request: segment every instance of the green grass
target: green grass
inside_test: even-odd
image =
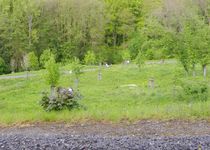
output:
[[[169,63],[167,64],[147,64],[140,72],[135,65],[130,65],[126,66],[122,65],[115,65],[110,68],[103,69],[103,77],[102,81],[97,81],[97,75],[98,71],[85,72],[81,77],[80,83],[79,85],[80,91],[84,97],[81,103],[88,108],[85,110],[77,110],[69,111],[65,110],[60,112],[46,112],[40,107],[38,103],[41,97],[42,91],[49,90],[49,86],[46,84],[42,75],[44,71],[39,71],[38,75],[27,80],[25,79],[16,79],[0,80],[0,124],[8,124],[30,122],[62,121],[69,122],[87,121],[91,120],[98,121],[109,121],[118,122],[124,120],[131,121],[135,121],[143,119],[210,119],[210,99],[206,102],[196,102],[190,103],[177,99],[173,94],[173,80],[177,69],[182,71],[178,78],[187,78],[183,72],[182,67],[175,63]],[[68,87],[69,86],[73,86],[73,76],[63,74],[60,81],[60,86]],[[148,89],[148,81],[150,78],[154,78],[156,87],[154,90]],[[129,84],[136,84],[138,87],[125,87]],[[202,78],[201,70],[197,67],[197,71],[200,73],[198,78]],[[67,65],[61,69],[64,70],[68,70]],[[86,67],[89,68],[96,68],[94,67]]]

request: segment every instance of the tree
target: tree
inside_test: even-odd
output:
[[[146,35],[144,34],[143,30],[139,30],[141,31],[138,31],[131,36],[133,37],[129,40],[128,44],[128,48],[130,52],[131,56],[131,59],[135,59],[139,53],[140,50],[142,50],[142,48],[146,42],[148,40]]]
[[[186,22],[192,26],[194,18],[198,18],[203,21],[206,26],[210,24],[210,0],[117,0],[28,0],[0,0],[0,56],[3,58],[6,65],[6,72],[15,71],[23,71],[25,66],[23,66],[25,54],[34,51],[42,68],[49,57],[44,60],[44,55],[51,55],[44,52],[47,48],[54,55],[56,62],[67,62],[75,57],[79,58],[81,61],[85,61],[85,56],[90,49],[95,55],[95,59],[110,63],[120,63],[122,59],[121,55],[123,50],[127,49],[130,51],[131,59],[135,59],[141,49],[145,53],[151,54],[152,58],[157,58],[164,59],[170,57],[179,56],[184,57],[189,54],[189,61],[197,57],[192,53],[196,54],[195,46],[191,45],[194,42],[192,36],[200,36],[194,32],[192,28],[187,31]],[[185,46],[182,47],[177,43],[176,38],[181,44],[182,37],[188,44],[188,50],[185,51],[187,44],[183,43]],[[191,71],[193,62],[190,62],[188,69]]]
[[[35,70],[39,69],[39,64],[38,59],[34,52],[30,52],[28,55],[28,59],[29,65],[28,64],[29,70]]]
[[[78,90],[79,78],[82,73],[82,68],[84,67],[80,64],[80,60],[79,59],[75,57],[73,62],[72,63],[72,71],[75,77],[75,86],[76,90]]]
[[[0,57],[0,75],[4,73],[6,69],[6,65],[3,59]]]
[[[105,40],[108,45],[113,47],[116,48],[117,46],[121,46],[128,38],[130,33],[131,34],[134,31],[135,27],[134,28],[135,17],[130,8],[129,7],[129,2],[131,1],[125,0],[126,1],[116,0],[105,0],[106,7],[106,11],[108,23],[106,24],[105,31]]]
[[[47,71],[47,73],[45,77],[48,84],[50,85],[51,89],[51,98],[54,99],[55,95],[55,88],[59,81],[60,76],[60,72],[58,64],[57,65],[53,56],[51,56],[49,60],[47,62],[45,66],[45,67]]]
[[[140,70],[145,63],[145,57],[142,51],[140,50],[135,60],[135,62],[137,65],[139,69]]]
[[[198,30],[197,37],[195,37],[195,43],[196,41],[195,45],[198,51],[198,59],[201,65],[202,65],[204,78],[206,78],[207,72],[207,66],[210,62],[210,27],[207,25],[203,24],[203,26],[201,26]]]
[[[206,25],[204,20],[198,16],[194,16],[185,21],[184,24],[182,31],[177,35],[178,39],[176,40],[177,46],[176,48],[178,53],[178,57],[188,74],[191,69],[193,73],[193,76],[195,76],[195,67],[197,63],[198,63],[202,64],[204,77],[206,77],[206,67],[209,62],[210,53],[209,46],[209,34],[210,34],[208,25]]]

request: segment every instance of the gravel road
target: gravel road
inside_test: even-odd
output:
[[[195,122],[171,121],[167,122],[149,121],[143,121],[131,124],[127,123],[115,124],[101,123],[79,124],[71,125],[63,123],[45,124],[41,124],[27,125],[27,124],[10,127],[0,127],[0,150],[20,150],[24,149],[29,150],[33,149],[40,150],[44,149],[49,150],[63,150],[67,149],[84,150],[119,150],[128,150],[126,149],[142,150],[210,150],[210,123],[205,121]]]
[[[87,149],[91,149],[95,150],[102,149],[106,150],[110,149],[117,150],[132,149],[139,150],[137,149],[144,150],[164,150],[162,149],[171,150],[171,149],[178,150],[188,150],[193,149],[191,150],[199,149],[210,150],[210,136],[198,137],[184,137],[162,138],[150,138],[132,137],[128,136],[118,137],[105,137],[96,135],[92,136],[75,136],[67,135],[69,136],[59,135],[42,135],[38,136],[16,135],[2,135],[0,138],[0,149],[6,150],[25,149],[51,149],[55,150],[62,149],[74,149],[76,150],[81,149],[85,150]]]

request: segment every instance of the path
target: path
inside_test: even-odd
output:
[[[133,124],[127,124],[123,123],[119,124],[112,124],[94,123],[79,125],[57,124],[38,124],[30,126],[15,127],[9,128],[4,128],[0,129],[0,149],[12,150],[15,149],[67,149],[83,150],[90,149],[96,150],[99,149],[103,150],[110,149],[116,149],[122,150],[127,149],[158,150],[166,149],[183,150],[196,150],[194,149],[209,150],[210,148],[210,123],[204,121],[196,122],[171,121],[167,122],[148,121],[143,121]]]
[[[5,79],[16,79],[23,78],[27,78],[27,74],[23,74],[21,75],[6,75],[0,76],[0,80]],[[146,64],[149,65],[158,64],[162,64],[162,62],[160,61],[147,61]],[[164,64],[173,64],[177,62],[174,60],[165,60]],[[91,68],[93,69],[86,69],[82,72],[90,72],[98,70],[95,68]],[[29,74],[28,77],[32,77],[37,76],[36,74]],[[64,74],[69,74],[69,71],[63,71]]]

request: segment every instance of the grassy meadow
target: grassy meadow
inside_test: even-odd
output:
[[[147,63],[140,71],[135,64],[125,65],[114,65],[109,68],[103,68],[102,73],[102,81],[97,80],[98,73],[97,66],[90,67],[86,67],[83,69],[94,68],[97,70],[87,71],[82,74],[80,80],[79,88],[83,98],[80,103],[86,107],[86,111],[82,109],[70,111],[65,110],[60,112],[45,112],[39,104],[39,100],[41,99],[41,93],[44,91],[49,90],[49,85],[47,85],[43,76],[46,71],[32,72],[37,75],[28,79],[23,78],[19,79],[0,79],[0,124],[10,124],[30,122],[47,122],[56,121],[69,122],[102,121],[106,121],[119,122],[123,120],[130,121],[137,121],[143,119],[192,119],[210,119],[210,100],[203,102],[199,101],[193,102],[187,102],[178,98],[174,92],[174,78],[183,79],[188,78],[193,80],[193,77],[187,77],[182,68],[176,61],[168,61],[164,64],[154,63]],[[74,86],[74,79],[72,75],[62,73],[61,79],[58,85],[65,87]],[[155,89],[148,88],[148,81],[153,77],[155,84]],[[197,78],[203,80],[201,69],[198,65],[197,70]],[[69,66],[65,66],[60,69],[63,72],[68,70]],[[209,82],[209,76],[206,80]],[[19,75],[25,73],[17,73]]]

